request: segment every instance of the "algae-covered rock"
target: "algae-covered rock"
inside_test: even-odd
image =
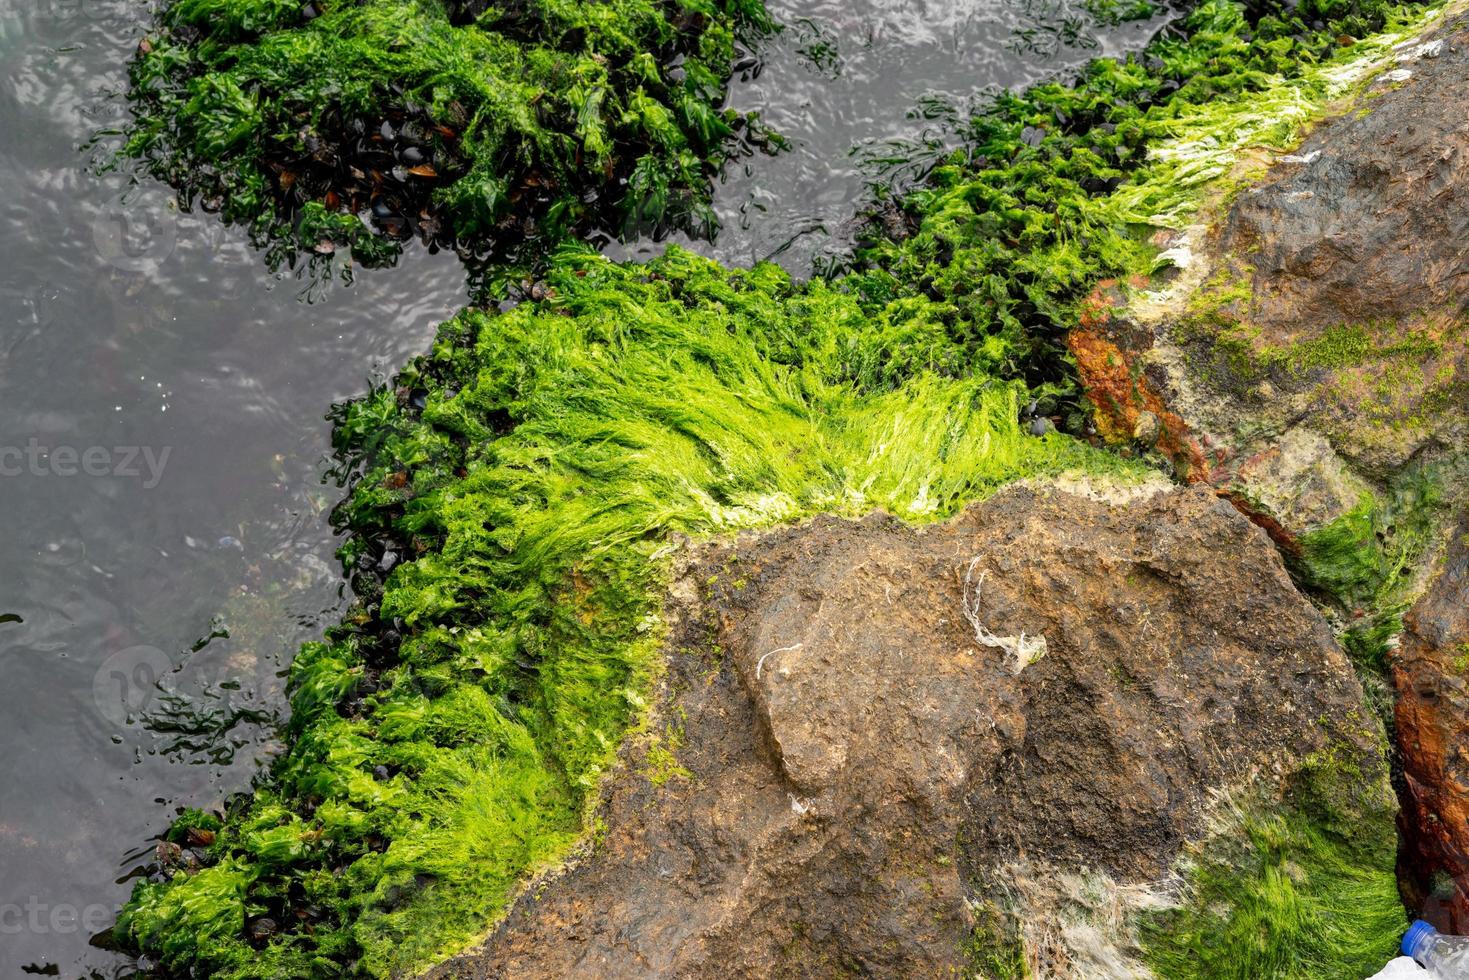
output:
[[[348,246],[359,261],[384,262],[413,236],[471,257],[512,255],[528,239],[549,248],[594,226],[630,234],[672,226],[707,231],[714,225],[708,187],[740,131],[749,144],[765,140],[756,122],[722,106],[736,54],[735,34],[764,31],[770,25],[760,0],[602,0],[592,3],[545,0],[509,4],[436,0],[174,0],[162,6],[156,30],[142,42],[131,68],[133,116],[121,153],[177,188],[184,203],[220,212],[225,220],[247,226],[277,264],[303,254],[319,264]]]
[[[358,605],[292,663],[286,748],[253,790],[213,814],[183,814],[170,838],[211,837],[189,868],[163,863],[140,878],[115,934],[175,976],[408,975],[471,945],[496,925],[528,876],[560,861],[597,826],[586,819],[625,735],[646,719],[660,669],[676,684],[630,761],[648,777],[613,783],[607,814],[642,807],[648,828],[668,818],[651,786],[688,799],[686,837],[708,840],[696,863],[624,872],[691,916],[658,924],[690,932],[735,966],[783,951],[815,972],[866,958],[884,970],[1156,963],[1161,976],[1228,974],[1220,959],[1190,955],[1205,933],[1232,963],[1309,976],[1308,961],[1345,974],[1383,953],[1401,919],[1385,883],[1381,754],[1342,658],[1254,530],[1201,492],[1117,503],[1015,490],[994,505],[1013,526],[972,517],[924,534],[885,520],[784,532],[786,585],[747,586],[771,608],[742,607],[723,574],[710,584],[724,660],[688,639],[667,666],[662,597],[675,540],[881,510],[914,524],[944,520],[1006,486],[1076,471],[1136,486],[1151,465],[1092,445],[1061,336],[1100,277],[1146,275],[1161,243],[1136,232],[1189,205],[1201,166],[1177,141],[1229,156],[1216,131],[1223,116],[1236,143],[1294,139],[1258,108],[1311,102],[1346,68],[1338,34],[1368,35],[1404,12],[1378,0],[1307,0],[1286,12],[1206,0],[1138,58],[1097,60],[1076,82],[1003,97],[967,125],[965,140],[892,215],[896,238],[864,247],[841,276],[798,284],[771,265],[731,271],[673,248],[653,263],[617,265],[575,246],[544,257],[519,301],[465,310],[390,384],[332,412],[347,498],[335,513]],[[133,143],[169,179],[326,255],[341,234],[361,246],[359,211],[426,232],[451,204],[470,208],[466,254],[527,230],[506,213],[550,227],[626,176],[630,215],[660,202],[636,173],[582,167],[600,154],[652,145],[656,164],[712,170],[717,154],[678,149],[710,103],[742,4],[325,2],[303,8],[248,0],[180,0],[142,52],[134,78],[143,109]],[[820,636],[766,645],[738,631],[826,589],[852,600],[874,572],[792,555],[822,532],[853,550],[915,563],[879,616],[830,622],[852,640],[853,663]],[[733,822],[707,828],[709,773],[748,773],[748,803],[775,845],[821,843],[752,869],[751,893],[723,875],[763,844]],[[1124,421],[1126,438],[1216,465],[1160,394]],[[1370,513],[1328,543],[1346,581],[1391,577]],[[1075,366],[1106,368],[1120,404],[1151,380],[1114,339],[1102,338]],[[752,930],[749,950],[697,917],[686,898],[726,888]],[[513,107],[508,131],[487,107],[474,165],[453,89],[483,82],[491,63],[485,106]],[[588,116],[603,69],[624,110],[603,120],[629,130],[601,148]],[[1339,473],[1295,501],[1327,509],[1357,486]],[[717,955],[672,942],[650,953],[713,970]],[[675,704],[721,697],[730,717],[677,717]],[[296,133],[307,163],[279,170],[270,155]],[[817,674],[779,672],[809,661],[831,685],[782,701]],[[637,820],[618,820],[607,841],[636,849]],[[381,180],[342,153],[395,158]],[[765,888],[785,921],[739,904]],[[694,738],[704,725],[730,725],[728,746]],[[503,164],[524,187],[518,201],[495,182]],[[924,670],[879,657],[882,637]],[[321,189],[345,173],[352,185],[334,200]],[[317,107],[354,92],[351,113]],[[217,202],[194,179],[233,189]],[[935,866],[900,869],[904,852]],[[197,150],[221,169],[192,170]]]
[[[1299,93],[1308,117],[1321,117],[1304,141],[1277,149],[1243,145],[1228,171],[1215,174],[1213,196],[1188,230],[1159,237],[1166,256],[1185,265],[1176,283],[1155,293],[1138,287],[1097,292],[1070,342],[1105,430],[1126,440],[1140,413],[1160,413],[1167,423],[1159,445],[1189,479],[1224,488],[1298,554],[1302,536],[1343,518],[1413,465],[1463,453],[1469,433],[1469,262],[1460,246],[1469,228],[1469,128],[1459,108],[1469,93],[1469,18],[1452,10],[1438,27],[1393,37],[1340,69],[1338,83]]]
[[[203,861],[229,875],[163,866],[138,885],[116,931],[175,971],[230,978],[408,974],[469,945],[500,917],[522,876],[563,857],[584,828],[583,814],[622,735],[640,719],[658,663],[661,593],[673,533],[707,536],[833,512],[854,517],[879,508],[917,522],[941,519],[1017,479],[1079,470],[1137,484],[1148,470],[1060,434],[1029,436],[1019,420],[1026,387],[982,372],[942,376],[912,353],[927,343],[942,351],[943,326],[910,303],[870,313],[854,295],[817,283],[800,290],[775,266],[729,271],[676,248],[648,265],[617,265],[589,251],[565,252],[548,276],[548,298],[503,312],[467,311],[443,326],[437,344],[388,386],[338,412],[337,439],[355,483],[337,518],[357,533],[343,549],[361,603],[324,642],[306,644],[291,666],[288,745],[253,795],[232,802]],[[263,938],[241,932],[249,915],[288,925]]]
[[[1404,896],[1410,906],[1461,930],[1468,907],[1457,882],[1469,868],[1469,809],[1455,759],[1464,724],[1462,697],[1462,544],[1454,544],[1432,587],[1403,623],[1402,614],[1429,577],[1420,567],[1449,504],[1462,501],[1469,421],[1469,259],[1462,246],[1469,229],[1469,125],[1461,109],[1469,92],[1469,15],[1453,4],[1436,24],[1373,42],[1359,59],[1300,98],[1313,125],[1305,139],[1268,147],[1240,144],[1230,165],[1216,168],[1191,225],[1157,237],[1179,268],[1172,283],[1124,282],[1096,289],[1069,341],[1105,436],[1135,441],[1138,419],[1159,418],[1162,432],[1151,440],[1189,481],[1215,486],[1273,535],[1303,582],[1337,607],[1347,646],[1374,690],[1391,666],[1403,763]],[[1171,148],[1182,157],[1198,149],[1186,145]]]
[[[1469,95],[1469,19],[1460,17],[1400,49],[1394,62],[1355,100],[1316,127],[1304,144],[1274,163],[1266,180],[1240,193],[1217,235],[1217,267],[1179,328],[1182,350],[1205,387],[1242,399],[1241,415],[1284,431],[1303,424],[1326,436],[1340,455],[1368,474],[1390,474],[1424,449],[1462,448],[1469,428],[1469,261],[1460,244],[1469,233],[1469,124],[1459,109]]]
[[[1403,920],[1393,878],[1393,805],[1380,731],[1329,628],[1296,591],[1266,536],[1213,494],[1147,486],[1103,497],[1038,485],[1007,490],[946,523],[918,529],[882,515],[856,522],[828,519],[698,550],[673,590],[674,628],[660,703],[648,735],[631,744],[603,799],[596,842],[570,869],[533,884],[485,948],[434,971],[434,977],[963,975],[1139,975],[1156,959],[1163,976],[1363,976],[1388,956]],[[1252,930],[1268,903],[1279,916],[1264,947]],[[1238,876],[1225,891],[1198,870],[1212,861]],[[1206,950],[1188,949],[1203,918],[1213,923]],[[1179,954],[1194,955],[1200,969],[1179,971]]]

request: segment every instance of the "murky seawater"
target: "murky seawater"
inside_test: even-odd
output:
[[[995,93],[1066,73],[1094,57],[1118,56],[1141,48],[1164,21],[1162,17],[1102,29],[1085,13],[1080,0],[767,0],[767,7],[784,29],[757,50],[760,65],[735,86],[730,103],[744,111],[759,111],[764,121],[790,141],[789,150],[775,157],[753,155],[728,168],[715,201],[722,228],[714,244],[673,236],[679,243],[730,264],[746,265],[772,259],[802,278],[849,249],[857,226],[853,215],[869,197],[868,186],[904,187],[923,175],[919,166],[890,166],[888,160],[932,162],[956,142],[952,124]],[[644,242],[617,253],[643,257],[661,251],[662,244]]]
[[[90,176],[82,142],[120,119],[124,65],[147,21],[147,5],[123,0],[0,0],[0,560],[0,976],[118,974],[131,964],[87,943],[127,895],[130,860],[181,806],[211,807],[244,786],[270,745],[270,719],[280,708],[281,672],[300,641],[318,635],[345,605],[326,514],[339,492],[322,481],[330,442],[324,411],[425,348],[436,323],[463,304],[463,277],[453,258],[412,248],[397,269],[359,274],[355,284],[303,295],[304,283],[270,276],[236,230],[174,211],[164,188]],[[800,275],[845,243],[851,217],[889,148],[944,144],[944,113],[995,87],[1024,84],[1092,57],[1142,45],[1152,26],[1131,24],[1097,35],[1072,7],[1032,0],[777,0],[772,9],[788,29],[761,47],[762,65],[737,87],[735,105],[757,109],[793,143],[785,155],[747,159],[729,172],[718,197],[725,228],[717,243],[694,246],[733,263],[776,257]]]

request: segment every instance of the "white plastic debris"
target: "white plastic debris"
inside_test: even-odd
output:
[[[1427,972],[1411,958],[1406,956],[1400,956],[1390,961],[1379,973],[1374,975],[1368,980],[1425,980]]]

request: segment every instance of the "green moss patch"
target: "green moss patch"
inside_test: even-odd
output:
[[[1324,526],[1302,535],[1299,567],[1307,584],[1353,605],[1371,602],[1386,585],[1391,566],[1379,537],[1385,535],[1375,497],[1363,496],[1356,507]]]
[[[1337,324],[1312,337],[1285,345],[1269,344],[1249,317],[1249,284],[1242,278],[1220,284],[1207,284],[1192,301],[1187,315],[1174,329],[1174,339],[1187,350],[1194,372],[1218,390],[1244,395],[1263,381],[1292,392],[1312,387],[1340,409],[1341,421],[1334,428],[1349,441],[1352,428],[1372,427],[1399,430],[1425,427],[1453,398],[1462,396],[1464,382],[1457,374],[1456,363],[1464,348],[1465,325],[1416,327],[1392,323]]]
[[[1346,606],[1384,607],[1403,597],[1410,586],[1416,564],[1432,542],[1443,514],[1447,488],[1462,478],[1462,464],[1450,459],[1418,463],[1397,475],[1381,498],[1364,496],[1356,508],[1331,523],[1302,536],[1301,576],[1309,586],[1319,589]]]
[[[1233,801],[1212,834],[1194,848],[1181,868],[1181,898],[1172,908],[1144,915],[1141,930],[1147,962],[1157,975],[1174,980],[1236,978],[1357,978],[1371,975],[1392,957],[1407,920],[1396,884],[1395,804],[1382,756],[1365,757],[1356,749],[1310,758],[1282,803],[1257,795]]]
[[[1349,619],[1341,641],[1365,679],[1385,678],[1391,641],[1402,629],[1402,618],[1416,596],[1418,566],[1439,532],[1448,510],[1449,490],[1463,481],[1463,463],[1452,458],[1415,464],[1396,476],[1382,496],[1365,496],[1355,508],[1330,523],[1301,536],[1301,553],[1290,563],[1300,583],[1343,607]],[[1385,714],[1390,704],[1381,705]]]
[[[974,909],[976,925],[965,946],[964,952],[973,976],[987,980],[1025,980],[1033,976],[1026,959],[1024,943],[1014,916],[994,903],[986,901]]]

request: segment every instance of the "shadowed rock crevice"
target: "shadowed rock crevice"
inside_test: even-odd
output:
[[[1404,890],[1410,904],[1445,930],[1457,933],[1469,932],[1469,753],[1469,639],[1469,523],[1467,519],[1460,527],[1431,586],[1407,616],[1393,674],[1399,697],[1396,708],[1397,735],[1403,764],[1402,815],[1405,843],[1402,864]]]

